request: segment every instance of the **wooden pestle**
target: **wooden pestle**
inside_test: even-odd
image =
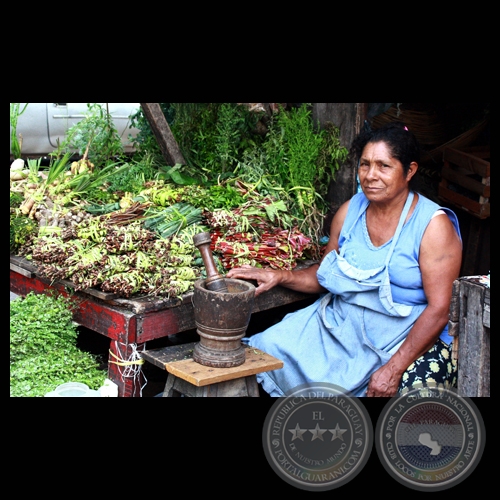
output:
[[[227,286],[223,277],[218,273],[210,247],[211,241],[211,237],[209,232],[202,232],[204,233],[199,233],[193,236],[193,243],[199,250],[207,273],[207,277],[205,281],[205,285],[208,290],[223,293],[228,293]]]

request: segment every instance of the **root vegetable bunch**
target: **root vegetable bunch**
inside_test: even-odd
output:
[[[221,256],[221,262],[224,268],[228,269],[246,264],[262,267],[267,267],[290,270],[296,267],[298,260],[304,258],[306,252],[314,250],[311,240],[299,231],[297,227],[281,228],[274,225],[278,215],[278,211],[283,209],[269,200],[264,204],[244,206],[232,211],[218,210],[211,213],[205,213],[205,217],[208,223],[213,229],[211,233],[212,242],[211,247],[212,251]]]
[[[197,228],[193,226],[173,237],[161,240],[152,232],[141,227],[141,222],[137,220],[125,225],[114,226],[107,215],[84,220],[75,227],[38,236],[32,250],[32,258],[41,275],[52,280],[70,280],[76,291],[97,287],[106,292],[116,293],[119,297],[129,297],[136,294],[143,295],[159,295],[174,298],[193,289],[194,283],[201,275],[202,269],[194,264],[197,251],[192,242],[193,233],[204,231],[205,227]]]
[[[113,254],[125,254],[130,253],[139,248],[149,249],[156,238],[156,235],[152,232],[142,228],[140,221],[135,221],[125,226],[113,226],[105,223],[106,232],[103,238],[103,242],[108,253]]]
[[[290,270],[297,266],[297,261],[304,257],[304,253],[310,246],[310,239],[306,237],[296,229],[288,230],[274,228],[263,233],[257,237],[253,234],[248,232],[244,233],[223,234],[219,231],[214,231],[211,235],[212,239],[211,250],[221,255],[221,263],[227,269],[247,264],[262,267]]]

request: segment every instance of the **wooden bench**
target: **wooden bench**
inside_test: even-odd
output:
[[[177,397],[181,396],[194,397],[259,397],[258,386],[255,375],[258,373],[283,368],[283,362],[264,352],[246,345],[246,358],[243,364],[235,367],[225,368],[211,367],[199,364],[192,359],[195,342],[141,352],[142,358],[156,366],[167,371],[168,375],[164,391],[162,397]]]

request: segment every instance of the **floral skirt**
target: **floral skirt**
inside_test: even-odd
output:
[[[452,349],[453,343],[446,344],[439,338],[435,345],[427,352],[410,365],[403,374],[398,390],[399,395],[403,395],[413,388],[420,387],[442,387],[446,389],[456,388],[457,384],[457,362],[452,355]]]

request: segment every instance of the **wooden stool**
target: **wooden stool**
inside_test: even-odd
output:
[[[193,350],[196,342],[153,350],[146,350],[141,353],[142,357],[156,366],[165,370],[169,373],[162,397],[178,397],[183,395],[190,397],[259,397],[258,386],[255,375],[258,373],[283,368],[283,362],[259,350],[249,346],[246,347],[246,359],[242,365],[229,368],[218,368],[201,365],[192,359]]]

